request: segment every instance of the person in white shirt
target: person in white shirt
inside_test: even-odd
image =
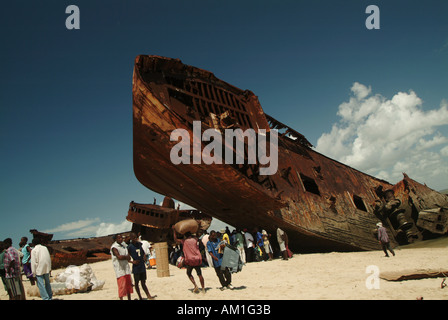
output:
[[[277,238],[283,258],[283,260],[288,260],[287,245],[288,247],[288,238],[285,232],[277,226],[276,225],[277,233]]]
[[[207,261],[207,263],[209,267],[213,267],[212,257],[211,257],[209,252],[207,251],[209,250],[205,250],[205,254]],[[209,240],[209,235],[210,234],[206,233],[202,236],[201,240],[205,248],[207,248],[207,244]]]
[[[146,267],[149,268],[149,260],[151,253],[150,251],[151,247],[151,243],[146,240],[140,240],[141,244],[142,242],[142,247],[145,254],[146,259],[145,262]]]
[[[131,275],[131,270],[129,264],[131,258],[128,252],[127,246],[123,239],[122,235],[118,234],[113,236],[114,243],[112,244],[110,252],[111,253],[112,261],[117,280],[118,288],[118,292],[120,300],[123,300],[123,297],[127,296],[128,300],[131,300],[131,295],[133,291]]]
[[[244,234],[246,242],[246,261],[249,262],[253,262],[254,260],[254,239],[251,233],[246,229],[244,229]]]
[[[33,241],[34,247],[31,252],[31,265],[32,273],[36,276],[37,284],[40,294],[41,298],[44,300],[52,300],[53,295],[50,282],[51,262],[50,254],[47,247],[43,246],[39,238],[34,238]]]

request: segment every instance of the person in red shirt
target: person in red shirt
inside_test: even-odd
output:
[[[192,274],[192,270],[195,270],[200,281],[202,288],[202,293],[205,293],[205,282],[201,272],[202,258],[199,248],[198,239],[189,232],[186,232],[183,239],[178,239],[175,231],[173,226],[174,240],[182,244],[183,251],[184,257],[184,261],[187,271],[187,275],[190,280],[194,286],[193,292],[198,294],[199,289]]]

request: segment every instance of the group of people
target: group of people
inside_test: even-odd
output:
[[[231,268],[222,268],[224,251],[227,244],[237,249],[242,263],[261,261],[268,261],[274,259],[274,251],[271,244],[271,234],[254,227],[251,231],[235,229],[231,233],[228,227],[218,232],[213,230],[209,233],[199,230],[197,234],[186,233],[180,240],[173,229],[174,239],[181,247],[177,254],[182,254],[188,277],[194,286],[193,292],[199,292],[199,288],[192,274],[193,269],[198,276],[202,292],[205,293],[205,283],[200,267],[213,267],[221,285],[221,290],[233,289]],[[51,259],[48,248],[42,244],[39,238],[35,237],[30,245],[27,238],[22,236],[18,250],[12,246],[12,239],[8,238],[0,243],[0,273],[3,284],[11,300],[25,300],[26,297],[22,281],[22,270],[32,285],[37,284],[42,300],[51,300],[53,295],[50,283]],[[113,242],[110,252],[118,286],[118,294],[121,301],[125,296],[130,300],[134,288],[140,300],[142,300],[140,285],[148,300],[157,297],[151,295],[146,284],[146,269],[151,268],[150,259],[156,257],[149,241],[142,240],[135,233],[131,233],[129,237],[125,239],[119,234],[113,236]],[[282,259],[287,260],[293,255],[288,247],[288,236],[280,227],[275,227],[277,241]],[[378,239],[386,256],[389,250],[394,256],[395,253],[391,247],[387,233],[382,223],[378,223]],[[175,250],[172,254],[172,263],[178,259]],[[131,277],[132,272],[134,284]]]
[[[187,276],[194,286],[193,292],[199,292],[199,288],[191,272],[195,270],[200,282],[202,288],[201,292],[205,293],[205,285],[201,270],[201,267],[213,267],[221,285],[220,290],[233,289],[232,283],[232,273],[238,271],[238,266],[228,267],[228,259],[223,255],[227,245],[232,247],[227,252],[234,250],[238,252],[239,260],[243,265],[249,262],[265,261],[274,259],[274,251],[270,242],[271,235],[264,230],[260,232],[258,227],[251,230],[253,231],[236,229],[231,232],[228,227],[219,231],[212,230],[210,233],[200,230],[194,235],[188,232],[180,240],[173,228],[174,239],[177,244],[177,249],[172,251],[171,258],[171,264],[177,264],[179,257],[183,260],[187,272]],[[286,233],[281,229],[277,227],[277,238],[282,258],[286,260],[293,255],[288,247],[288,239]],[[225,259],[225,263],[223,265],[223,259]]]
[[[22,277],[22,270],[29,280],[31,285],[37,284],[42,300],[51,300],[53,296],[50,282],[51,262],[50,254],[48,248],[42,245],[39,238],[34,238],[30,245],[27,237],[22,237],[19,245],[20,249],[18,250],[12,246],[12,239],[8,238],[0,243],[0,273],[4,287],[8,294],[10,300],[26,300],[26,294],[23,286]]]
[[[238,249],[243,263],[249,262],[270,261],[274,259],[274,252],[279,252],[282,259],[287,260],[292,256],[292,252],[288,249],[288,238],[286,233],[278,227],[275,227],[276,231],[276,238],[279,250],[273,250],[272,241],[272,235],[260,228],[254,228],[250,230],[246,229],[241,230],[236,228],[232,233],[227,227],[218,233],[218,237],[225,239],[232,245],[236,246]]]
[[[143,300],[140,290],[140,285],[146,295],[146,299],[154,299],[156,296],[151,295],[146,284],[147,276],[146,271],[149,259],[148,258],[150,251],[150,246],[148,242],[139,238],[135,233],[131,233],[129,238],[125,239],[119,234],[113,236],[114,241],[110,250],[113,266],[117,280],[119,300],[123,300],[125,296],[129,301],[134,288],[140,300]],[[131,272],[133,276],[134,284],[132,283]],[[132,265],[132,271],[131,269],[130,265]]]
[[[240,253],[241,259],[244,264],[247,262],[270,261],[274,259],[274,252],[279,253],[282,259],[287,260],[292,256],[292,252],[288,249],[288,238],[286,233],[281,229],[276,226],[276,238],[278,245],[278,250],[274,251],[270,240],[272,235],[263,230],[260,233],[260,228],[254,228],[249,231],[248,229],[234,229],[231,233],[228,226],[227,228],[216,231],[216,238],[224,240],[231,245],[235,245]],[[202,267],[213,266],[212,259],[206,248],[209,236],[209,232],[205,231],[199,230],[197,234],[198,239],[201,240],[199,247],[203,260]],[[175,265],[177,260],[182,253],[181,245],[175,245],[170,256],[170,263]]]
[[[232,281],[232,272],[230,267],[223,263],[225,247],[231,244],[228,234],[223,230],[220,232],[212,231],[208,234],[201,231],[196,235],[189,232],[184,234],[182,239],[179,239],[176,232],[173,227],[174,240],[182,245],[182,250],[183,264],[186,268],[187,276],[194,286],[193,291],[194,293],[198,293],[199,289],[192,274],[193,269],[194,269],[199,279],[201,286],[201,293],[206,294],[204,277],[202,275],[201,267],[206,266],[213,267],[221,285],[220,289],[223,290],[229,289],[233,290]]]
[[[273,250],[271,241],[272,235],[267,232],[258,228],[254,228],[251,232],[245,228],[241,234],[245,237],[243,238],[244,244],[243,246],[245,258],[242,254],[246,262],[271,261],[274,257],[274,252],[279,252]],[[284,260],[288,260],[292,256],[292,252],[288,249],[288,239],[287,235],[283,230],[276,226],[276,238],[281,258]],[[236,231],[236,235],[238,235],[238,231]],[[242,249],[240,253],[243,253]]]

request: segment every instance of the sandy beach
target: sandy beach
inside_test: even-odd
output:
[[[448,248],[445,241],[439,242],[435,245],[396,248],[396,257],[386,258],[381,250],[364,252],[341,252],[306,254],[296,254],[288,261],[277,259],[272,261],[249,263],[245,265],[242,271],[233,274],[232,283],[235,289],[221,291],[217,276],[212,268],[202,268],[206,289],[206,294],[192,292],[193,287],[186,275],[186,270],[169,265],[170,277],[158,277],[155,268],[147,271],[147,283],[150,293],[157,296],[155,300],[323,300],[415,300],[421,297],[425,300],[448,300],[448,287],[440,288],[444,278],[433,278],[399,281],[389,281],[381,278],[381,273],[414,270],[448,270]],[[65,300],[118,300],[116,280],[111,260],[90,264],[97,279],[106,281],[101,290],[67,295],[58,295],[54,298]],[[2,285],[0,292],[0,300],[9,300]],[[53,278],[65,269],[51,271]],[[30,281],[24,280],[25,291],[30,287]],[[28,300],[40,300],[40,298],[27,295]],[[133,299],[138,298],[134,290]],[[379,271],[379,279],[374,273]]]

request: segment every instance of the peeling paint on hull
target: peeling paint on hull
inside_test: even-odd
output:
[[[209,215],[238,228],[258,226],[274,235],[276,225],[287,232],[291,248],[301,252],[343,250],[376,250],[380,248],[375,236],[376,223],[381,220],[386,227],[393,243],[406,243],[423,240],[423,231],[416,226],[419,211],[436,207],[448,207],[448,197],[414,181],[405,175],[403,180],[395,185],[368,175],[314,151],[304,136],[264,113],[255,95],[249,90],[241,90],[217,78],[210,72],[183,64],[180,60],[154,56],[138,56],[135,61],[133,80],[133,133],[134,171],[137,178],[144,186],[158,193],[177,199]],[[186,129],[192,138],[192,122],[201,121],[203,129],[212,128],[221,131],[227,128],[255,129],[279,130],[278,151],[278,172],[270,176],[259,176],[260,165],[212,164],[173,164],[170,159],[170,151],[177,141],[170,141],[170,133],[176,129]]]

